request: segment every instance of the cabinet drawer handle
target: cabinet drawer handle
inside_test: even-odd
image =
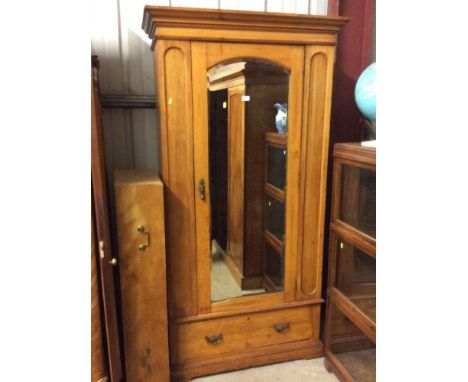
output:
[[[288,323],[278,323],[280,324],[276,324],[273,326],[275,330],[279,333],[284,333],[288,331],[290,327],[290,324]]]
[[[142,225],[140,225],[137,227],[137,231],[144,235],[146,235],[146,243],[138,245],[138,249],[141,251],[145,251],[148,246],[149,248],[150,242],[150,236],[149,232],[146,231],[144,226]]]
[[[223,341],[223,337],[222,333],[218,335],[209,336],[205,336],[205,339],[207,343],[212,345],[216,345],[222,342]]]

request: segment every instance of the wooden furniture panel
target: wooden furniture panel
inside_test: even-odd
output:
[[[98,64],[96,61],[91,73],[91,169],[92,191],[92,208],[94,220],[99,263],[98,267],[102,301],[104,326],[106,334],[105,344],[107,352],[107,360],[110,382],[119,381],[122,376],[122,362],[120,350],[116,300],[114,282],[113,257],[111,249],[111,244],[109,214],[106,177],[105,172],[106,167],[101,115],[101,109],[97,79],[97,70]]]
[[[102,333],[102,326],[101,307],[99,281],[97,267],[97,263],[98,259],[97,254],[97,242],[95,236],[95,227],[94,218],[92,215],[91,224],[91,382],[98,382],[103,380],[107,375],[105,359],[106,355]]]
[[[319,16],[291,15],[280,13],[248,12],[241,11],[181,8],[153,6],[146,6],[143,22],[143,28],[153,41],[163,39],[173,40],[214,41],[237,42],[252,42],[256,44],[268,43],[285,44],[293,44],[336,45],[336,33],[349,19],[342,17],[323,17]]]
[[[165,239],[163,184],[153,171],[137,170],[117,171],[114,178],[116,203],[116,213],[119,253],[123,331],[124,335],[126,370],[127,381],[169,381],[169,362],[167,310]]]
[[[334,163],[332,209],[330,229],[328,288],[328,299],[325,340],[325,352],[327,369],[334,372],[341,381],[375,381],[376,307],[376,278],[375,272],[376,250],[376,239],[372,235],[375,231],[375,202],[375,176],[368,176],[375,171],[375,148],[364,147],[359,144],[336,144],[334,150]],[[346,207],[346,218],[342,220],[341,207]],[[346,173],[342,170],[345,165],[348,169]],[[370,215],[361,213],[370,210]]]
[[[211,359],[199,360],[184,364],[180,366],[173,366],[171,376],[171,381],[175,382],[180,381],[189,381],[196,377],[252,367],[300,359],[309,359],[323,356],[323,350],[321,341],[317,340],[306,340],[277,345],[262,347],[260,352],[257,348],[218,356]]]
[[[209,201],[211,196],[209,177],[209,154],[208,150],[209,144],[208,127],[208,101],[206,85],[206,44],[202,43],[191,43],[192,71],[193,108],[197,111],[193,115],[193,127],[192,125],[194,139],[193,146],[193,159],[194,177],[195,181],[192,190],[192,196],[195,200],[196,224],[196,262],[197,284],[191,286],[197,295],[197,314],[207,313],[211,311],[211,292],[210,283],[204,283],[200,282],[201,275],[207,276],[204,272],[210,271],[211,263],[211,232],[205,228],[211,226]],[[206,198],[201,200],[199,185],[200,180],[204,180]],[[201,130],[199,126],[206,126]],[[198,87],[197,84],[204,84]]]
[[[298,286],[297,299],[317,298],[321,295],[324,224],[325,217],[326,187],[328,156],[328,147],[332,84],[334,53],[334,47],[323,47],[307,46],[305,56],[305,76],[304,117],[303,122],[304,126],[303,145],[301,188],[303,192],[301,208],[301,218],[302,236],[301,240],[302,250],[297,280]]]
[[[244,153],[245,145],[245,106],[242,98],[245,94],[245,86],[239,86],[228,89],[228,185],[228,189],[227,196],[228,200],[227,223],[227,255],[231,256],[242,275],[244,252],[244,188],[245,170],[244,163],[245,157]]]
[[[162,166],[162,178],[165,188],[165,206],[167,221],[166,238],[167,246],[169,293],[169,316],[174,317],[195,314],[197,310],[197,264],[195,234],[194,182],[193,163],[192,96],[190,43],[182,41],[158,41],[156,48],[156,54],[161,111],[160,115]]]
[[[171,326],[171,337],[174,342],[171,348],[171,363],[178,364],[188,361],[204,359],[211,359],[216,356],[245,351],[251,349],[260,349],[264,347],[305,340],[318,340],[318,334],[315,330],[313,323],[313,315],[319,306],[304,306],[296,308],[240,315],[219,319],[215,319]]]

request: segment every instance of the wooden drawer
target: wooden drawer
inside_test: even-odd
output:
[[[171,363],[175,365],[191,360],[205,359],[240,351],[304,340],[318,339],[319,306],[303,306],[299,307],[265,312],[254,313],[171,325]],[[314,323],[318,329],[314,331]]]

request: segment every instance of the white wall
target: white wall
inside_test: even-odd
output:
[[[160,1],[130,0],[101,0],[92,2],[92,53],[99,55],[100,65],[99,75],[101,94],[112,95],[122,94],[139,95],[155,95],[154,81],[153,53],[150,49],[150,40],[141,28],[144,4],[229,9],[326,15],[327,9],[327,0],[172,0]],[[158,122],[157,109],[103,109],[103,122],[109,185],[112,186],[113,172],[116,169],[132,168],[143,169],[147,168],[159,170],[159,159]]]

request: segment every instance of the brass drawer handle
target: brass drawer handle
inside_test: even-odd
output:
[[[144,226],[140,225],[137,227],[137,231],[144,235],[146,235],[146,243],[138,245],[138,249],[141,251],[145,251],[148,246],[149,248],[150,242],[150,236],[149,232],[146,231]]]
[[[223,336],[221,332],[219,335],[207,336],[205,336],[205,339],[207,343],[212,345],[216,345],[222,342],[223,340]]]
[[[281,334],[287,332],[289,330],[290,326],[290,324],[288,323],[278,323],[280,324],[276,324],[273,326],[276,331]]]

